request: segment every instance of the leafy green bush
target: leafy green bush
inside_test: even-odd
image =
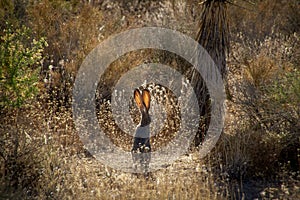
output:
[[[30,102],[38,91],[39,75],[44,57],[42,54],[47,43],[43,37],[39,40],[32,39],[30,29],[24,26],[17,28],[7,25],[8,29],[4,29],[3,34],[0,38],[0,102],[1,116],[0,152],[1,168],[0,177],[1,181],[0,188],[0,195],[3,191],[7,194],[15,194],[19,193],[20,185],[23,187],[31,187],[32,183],[36,180],[38,170],[34,167],[37,163],[36,151],[31,145],[37,143],[31,143],[32,139],[30,135],[32,131],[26,127],[33,127],[33,122],[25,121],[29,114],[23,115]],[[18,197],[9,195],[4,198],[16,198]]]
[[[4,108],[11,107],[21,107],[26,101],[34,96],[38,90],[37,84],[39,79],[38,77],[40,69],[43,59],[42,53],[47,43],[43,37],[39,40],[32,39],[31,41],[29,29],[24,26],[14,30],[13,26],[4,30],[4,35],[0,39],[0,107]]]

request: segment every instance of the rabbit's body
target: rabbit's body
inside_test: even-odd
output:
[[[135,137],[134,138],[132,152],[132,157],[134,165],[134,168],[137,169],[138,165],[141,167],[141,171],[142,171],[145,173],[149,172],[148,171],[149,165],[151,158],[151,152],[150,137],[147,138]]]
[[[135,134],[135,137],[140,138],[150,138],[150,127],[149,125],[145,126],[139,126],[141,125],[137,126]]]
[[[144,127],[139,126],[137,127],[133,142],[133,146],[132,151],[136,153],[146,153],[151,151],[150,138],[150,129],[149,125]]]
[[[137,88],[134,92],[134,96],[136,103],[139,108],[141,115],[141,121],[139,125],[137,126],[133,141],[133,146],[131,151],[134,165],[135,170],[139,164],[142,169],[141,169],[144,173],[148,173],[149,165],[151,157],[150,133],[150,127],[151,119],[148,112],[150,107],[150,93],[147,89],[142,91],[142,96]]]

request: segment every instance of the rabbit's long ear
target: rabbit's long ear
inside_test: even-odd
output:
[[[142,97],[138,89],[135,89],[134,92],[134,98],[136,103],[140,110],[141,108],[142,110],[143,104],[143,102]]]
[[[151,97],[150,94],[149,90],[145,89],[142,91],[142,95],[144,104],[145,105],[147,110],[149,110],[150,106]]]

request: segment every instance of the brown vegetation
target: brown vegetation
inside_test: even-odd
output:
[[[61,0],[23,1],[5,1],[0,2],[0,29],[18,28],[22,23],[31,29],[30,37],[38,39],[45,37],[48,44],[43,50],[43,60],[29,67],[35,69],[40,64],[38,92],[35,98],[30,98],[20,107],[3,106],[2,102],[6,64],[1,63],[0,73],[0,198],[7,199],[205,199],[251,199],[255,198],[272,199],[299,199],[300,176],[299,171],[300,157],[300,95],[300,61],[299,1],[295,0],[272,0],[254,1],[253,5],[246,1],[227,3],[231,45],[227,56],[228,75],[228,94],[226,119],[224,131],[217,145],[205,159],[200,160],[194,148],[187,154],[180,157],[175,163],[153,173],[151,180],[112,169],[100,163],[85,150],[75,129],[71,111],[72,87],[77,71],[86,55],[98,44],[113,34],[135,27],[155,25],[176,29],[194,37],[197,32],[200,4],[196,1],[188,1],[187,5],[178,1],[112,1],[65,1]],[[153,61],[168,64],[179,70],[187,66],[180,59],[167,52],[156,52],[152,50],[143,50],[125,55],[113,63],[110,67],[114,74],[108,71],[104,80],[100,80],[98,90],[102,92],[97,107],[101,115],[98,122],[109,131],[117,129],[107,105],[110,97],[111,87],[124,72],[139,64]],[[130,139],[120,139],[122,132],[116,131],[111,137],[115,138],[115,143],[128,150],[130,146]],[[157,145],[163,145],[168,137],[162,135]],[[1,37],[0,44],[5,44]]]

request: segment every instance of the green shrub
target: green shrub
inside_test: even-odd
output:
[[[0,105],[1,113],[0,128],[1,132],[0,137],[0,168],[4,170],[0,172],[0,194],[4,192],[9,195],[4,198],[18,198],[13,194],[19,194],[23,187],[31,187],[36,179],[38,172],[34,167],[38,162],[35,154],[36,150],[31,145],[37,143],[31,143],[32,139],[30,135],[32,131],[29,127],[33,127],[33,122],[26,121],[29,115],[24,115],[32,100],[38,92],[39,74],[43,59],[43,50],[47,43],[44,38],[37,40],[31,38],[30,30],[24,26],[17,28],[7,25],[8,29],[4,29],[3,34],[0,39]]]
[[[31,39],[29,29],[24,26],[23,27],[15,29],[12,27],[4,30],[4,35],[0,39],[0,101],[0,107],[4,108],[11,107],[21,107],[26,101],[34,96],[38,90],[37,84],[39,79],[38,77],[40,69],[43,59],[42,53],[45,46],[47,46],[47,43],[43,37],[39,40]]]

